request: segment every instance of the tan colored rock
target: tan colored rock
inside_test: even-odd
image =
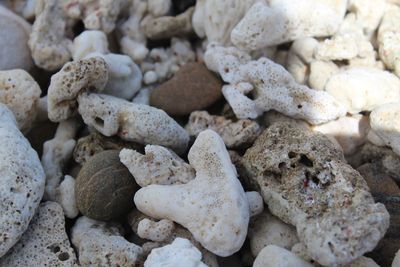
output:
[[[283,123],[276,123],[271,126],[257,139],[252,148],[248,149],[242,160],[249,176],[258,182],[263,197],[271,213],[288,223],[296,226],[299,239],[305,246],[311,258],[323,265],[333,265],[348,264],[365,253],[372,250],[384,235],[389,226],[389,215],[383,204],[375,204],[366,183],[360,174],[344,162],[343,153],[335,147],[327,137],[295,124]]]
[[[272,267],[276,266],[287,267],[295,266],[300,267],[312,267],[313,265],[303,260],[294,254],[287,250],[278,246],[274,245],[269,245],[261,251],[257,257],[254,262],[253,267]]]
[[[73,42],[66,37],[67,20],[66,15],[62,9],[60,0],[47,0],[41,2],[40,8],[36,8],[36,18],[32,28],[32,32],[28,43],[32,54],[33,59],[36,65],[48,71],[53,71],[63,66],[71,57],[69,48]]]
[[[170,16],[156,17],[157,18],[149,17],[145,18],[141,23],[141,26],[147,38],[155,40],[162,39],[166,39],[177,36],[185,36],[189,35],[193,33],[192,20],[192,16],[194,11],[193,7],[186,10],[185,12],[174,17]]]
[[[40,87],[32,77],[25,70],[18,69],[7,71],[0,71],[0,102],[6,105],[13,113],[17,121],[19,129],[23,132],[29,131],[33,122],[35,121],[37,113],[37,107],[41,91]]]
[[[76,114],[77,105],[76,98],[81,93],[88,90],[102,91],[104,88],[108,80],[108,66],[104,59],[97,57],[94,57],[65,64],[61,70],[52,76],[50,85],[48,91],[48,116],[51,121],[58,122],[65,120]]]
[[[244,120],[244,119],[235,121],[235,122],[222,116],[217,116],[211,115],[206,111],[195,111],[190,114],[189,121],[185,128],[191,136],[197,136],[201,132],[207,129],[213,130],[219,134],[228,148],[233,148],[247,145],[252,143],[257,137],[261,131],[261,127],[257,122],[249,120]]]

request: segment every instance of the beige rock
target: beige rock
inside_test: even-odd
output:
[[[178,153],[183,153],[186,149],[189,139],[188,133],[176,122],[163,111],[150,106],[132,103],[122,99],[106,95],[96,94],[83,94],[78,97],[79,111],[85,123],[89,126],[93,127],[105,136],[110,136],[117,135],[122,139],[128,141],[134,141],[143,144],[148,144],[161,145],[172,149]]]
[[[286,224],[285,223],[269,213],[268,211],[264,211],[264,212],[257,216],[253,218],[250,222],[248,235],[250,240],[250,245],[253,256],[257,257],[257,256],[263,248],[269,245],[274,245],[290,250],[298,241],[296,230],[293,226]]]
[[[143,250],[138,246],[125,240],[117,226],[95,221],[85,217],[80,217],[73,226],[71,235],[72,243],[78,251],[80,266],[106,266],[115,267],[119,266],[134,267]]]
[[[386,0],[350,0],[348,4],[348,10],[355,13],[356,17],[356,21],[360,24],[363,30],[367,35],[371,35],[378,27],[384,14],[386,6]]]
[[[249,204],[250,213],[250,217],[253,217],[258,215],[263,212],[264,208],[264,205],[262,196],[256,191],[250,191],[245,193]]]
[[[108,66],[104,59],[100,57],[94,57],[65,64],[61,70],[52,76],[50,85],[48,91],[48,116],[51,121],[58,122],[65,120],[76,114],[76,108],[77,104],[76,99],[78,95],[84,91],[90,90],[101,91],[103,90],[108,80]]]
[[[0,102],[6,105],[13,113],[18,124],[18,127],[21,131],[26,133],[30,129],[33,122],[35,121],[37,113],[37,106],[41,91],[40,87],[32,77],[25,70],[18,69],[7,71],[0,71]]]
[[[40,205],[36,214],[32,220],[27,230],[19,241],[7,254],[0,258],[0,266],[4,267],[25,266],[37,266],[74,267],[78,266],[75,253],[69,241],[65,228],[65,222],[62,208],[56,202],[45,202]]]
[[[0,26],[1,30],[0,37],[0,45],[2,48],[0,52],[0,70],[21,69],[29,70],[33,67],[33,63],[28,45],[29,35],[31,31],[31,25],[8,9],[0,5]]]
[[[161,146],[147,145],[145,148],[145,156],[136,151],[131,149],[123,149],[120,153],[120,161],[128,168],[138,185],[142,187],[145,187],[152,184],[166,185],[179,184],[184,184],[195,178],[195,170],[188,164],[172,151]]]
[[[271,212],[285,222],[296,226],[299,239],[305,246],[311,258],[323,265],[331,266],[350,263],[365,253],[372,250],[384,235],[389,225],[389,215],[384,205],[379,203],[375,204],[365,180],[360,174],[345,163],[342,152],[335,147],[327,137],[295,124],[285,123],[275,123],[262,133],[252,147],[246,151],[242,161],[249,176],[257,181],[261,189],[261,193]]]
[[[391,147],[396,154],[400,156],[400,102],[396,103],[386,104],[375,109],[371,112],[370,117],[371,130],[368,136],[369,140],[374,143],[370,135],[371,133],[376,135],[384,145]]]
[[[47,0],[42,2],[41,8],[36,8],[36,18],[32,28],[32,32],[28,43],[31,50],[32,56],[36,65],[48,71],[53,71],[63,66],[71,57],[69,48],[73,42],[66,37],[67,18],[61,6],[60,0]]]
[[[391,73],[373,68],[351,68],[333,75],[328,81],[325,87],[326,92],[334,97],[347,108],[348,112],[352,114],[356,114],[362,111],[370,111],[379,106],[388,103],[400,102],[400,79]]]
[[[171,221],[167,219],[163,219],[159,221],[156,222],[146,218],[143,218],[138,224],[137,232],[138,236],[144,239],[147,239],[152,241],[159,242],[165,241],[168,237],[172,235],[172,233],[174,230],[174,223]]]
[[[210,129],[218,133],[223,139],[225,144],[228,148],[232,148],[239,147],[243,145],[250,144],[254,141],[261,131],[261,127],[257,122],[249,120],[238,120],[234,122],[233,121],[222,116],[217,116],[211,115],[206,111],[196,111],[191,113],[188,123],[185,128],[191,136],[197,136],[201,132],[207,129]]]
[[[206,130],[199,135],[189,152],[188,157],[190,163],[196,171],[196,179],[182,185],[150,185],[139,190],[135,195],[134,200],[137,208],[142,212],[156,219],[169,219],[178,223],[185,227],[193,234],[194,238],[210,251],[221,256],[228,256],[239,250],[245,240],[249,218],[249,205],[242,187],[236,176],[236,171],[230,160],[229,155],[221,138],[214,131]]]
[[[193,7],[186,10],[185,12],[174,17],[170,16],[166,16],[154,18],[152,17],[147,17],[141,22],[141,26],[147,38],[156,40],[161,39],[166,39],[177,36],[187,36],[193,32],[192,23],[192,16],[194,11]]]
[[[314,266],[307,262],[296,256],[296,255],[285,249],[275,245],[269,245],[263,249],[259,254],[255,260],[253,267],[273,267],[277,266],[284,267],[289,267],[293,266],[300,267],[310,267]]]
[[[400,265],[400,251],[397,252],[392,264],[392,267],[399,267]]]
[[[313,38],[300,38],[302,39],[295,40],[292,45],[289,51],[287,60],[286,67],[289,73],[291,73],[296,81],[301,84],[305,84],[308,79],[308,73],[310,72],[309,67],[310,62],[313,60],[314,56],[315,50],[318,44],[317,40]]]
[[[0,103],[0,139],[2,143],[0,150],[1,159],[0,164],[0,177],[1,177],[0,190],[0,257],[4,255],[12,246],[16,244],[26,230],[38,207],[43,195],[45,183],[45,175],[36,151],[32,149],[28,141],[19,130],[13,114],[5,105]]]

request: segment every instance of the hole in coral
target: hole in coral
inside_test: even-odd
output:
[[[280,164],[279,162],[278,168],[281,170],[286,168],[286,163],[285,162],[281,162]]]
[[[50,251],[54,253],[58,253],[60,251],[60,247],[58,245],[54,244],[48,247],[48,248]]]
[[[297,106],[299,110],[300,109],[302,108],[302,105],[299,105]]]
[[[98,126],[103,127],[104,125],[104,120],[102,118],[96,117],[95,120],[95,122]]]
[[[67,252],[63,252],[58,255],[58,259],[61,261],[65,261],[69,259],[69,254]]]
[[[304,165],[308,167],[313,167],[313,163],[306,155],[302,154],[301,155],[299,162]]]
[[[296,157],[296,153],[291,151],[288,153],[288,157],[291,158],[292,158]]]

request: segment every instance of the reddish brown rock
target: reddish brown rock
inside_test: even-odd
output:
[[[186,115],[196,110],[202,110],[208,107],[217,101],[221,96],[221,90],[222,84],[221,80],[207,69],[204,64],[195,62],[186,64],[175,74],[173,78],[157,87],[152,93],[150,97],[150,105],[162,109],[171,115]]]
[[[379,164],[375,164],[367,163],[358,168],[359,171],[365,179],[376,202],[380,202],[384,204],[390,215],[390,226],[384,238],[380,241],[375,249],[368,255],[382,266],[390,266],[396,253],[400,248],[400,190],[396,183],[387,175]]]

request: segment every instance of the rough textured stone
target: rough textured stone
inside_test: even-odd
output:
[[[272,213],[284,221],[296,226],[299,239],[304,244],[311,258],[323,265],[333,265],[348,264],[365,253],[372,250],[384,235],[389,225],[389,215],[383,204],[375,204],[366,183],[360,174],[345,163],[342,152],[335,147],[328,138],[307,128],[295,124],[285,123],[275,123],[262,133],[252,147],[247,150],[243,158],[244,165],[249,175],[257,181],[264,199]]]
[[[109,220],[127,213],[133,206],[132,198],[135,192],[136,184],[133,178],[126,167],[119,161],[119,150],[107,150],[99,153],[90,158],[83,166],[77,177],[75,185],[75,191],[78,209],[86,216],[98,220]]]
[[[387,175],[382,170],[378,164],[367,163],[357,169],[365,179],[375,200],[383,203],[389,212],[390,216],[390,226],[385,236],[378,244],[374,251],[369,254],[377,263],[383,266],[390,266],[391,262],[392,262],[396,252],[400,249],[400,216],[399,212],[400,208],[400,190],[396,183]]]
[[[134,142],[130,142],[122,140],[117,137],[107,137],[100,134],[100,133],[95,132],[79,139],[78,140],[73,152],[74,160],[78,163],[82,164],[86,162],[89,158],[96,154],[105,150],[120,150],[124,148],[128,148],[138,150],[140,151],[142,147],[140,144]]]
[[[201,63],[188,63],[181,68],[174,76],[173,78],[159,86],[151,93],[150,100],[150,105],[162,109],[171,115],[183,115],[190,114],[192,111],[205,109],[216,101],[222,96],[221,91],[222,84],[220,80]]]
[[[269,245],[262,250],[257,257],[254,262],[253,267],[273,267],[277,266],[284,267],[289,267],[293,266],[300,267],[310,267],[314,266],[305,261],[291,252],[285,249],[275,245]]]
[[[27,230],[17,244],[4,256],[0,260],[0,266],[4,267],[29,266],[67,267],[78,266],[75,253],[71,246],[66,233],[65,226],[64,215],[61,206],[54,202],[45,202],[40,205],[37,213],[32,220]]]
[[[4,255],[21,237],[26,230],[43,196],[45,184],[45,174],[36,152],[32,148],[27,140],[18,129],[13,114],[5,105],[0,103],[0,138],[1,142],[0,151],[0,257]]]

